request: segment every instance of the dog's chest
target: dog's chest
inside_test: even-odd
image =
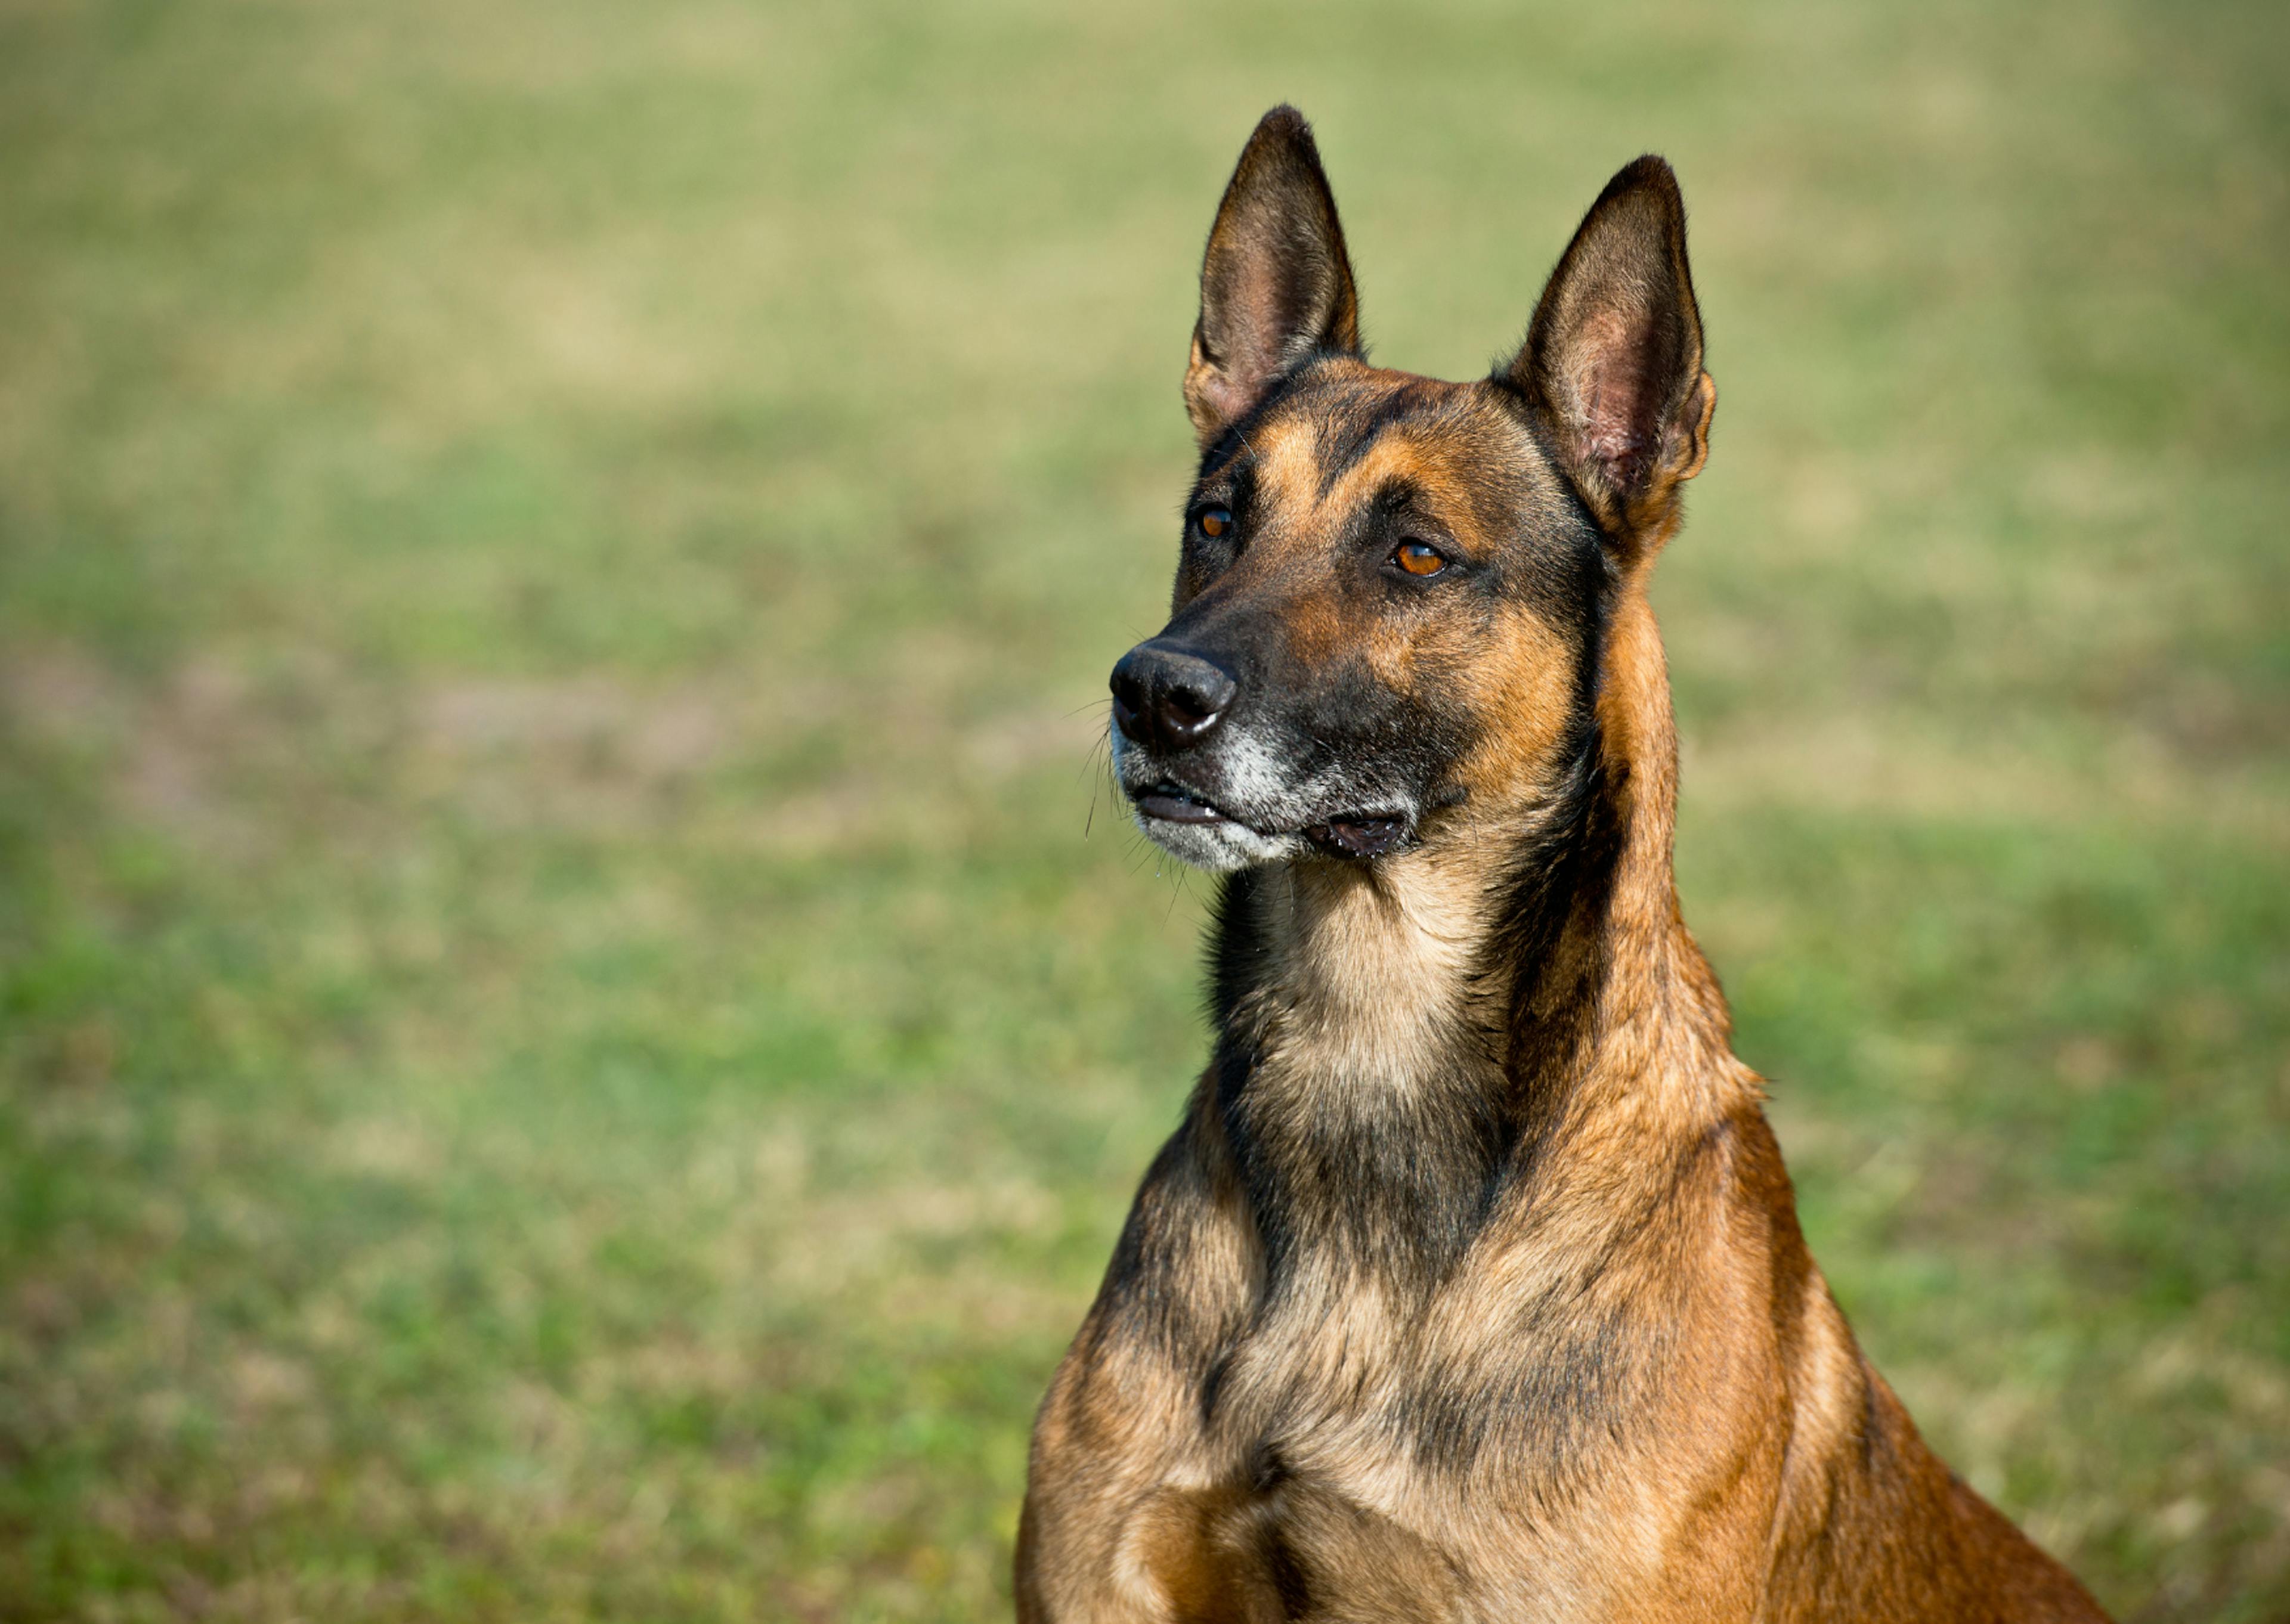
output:
[[[1205,1620],[1468,1619],[1491,1615],[1521,1620],[1603,1616],[1613,1573],[1581,1558],[1602,1542],[1577,1524],[1606,1513],[1584,1500],[1559,1458],[1569,1441],[1532,1426],[1506,1432],[1490,1422],[1501,1405],[1499,1373],[1467,1359],[1429,1329],[1453,1309],[1353,1280],[1339,1293],[1297,1292],[1199,1372],[1200,1417],[1160,1488],[1141,1500],[1124,1545],[1150,1591],[1167,1598],[1171,1618]]]
[[[1120,1563],[1157,1603],[1159,1617],[1229,1624],[1258,1624],[1258,1620],[1382,1619],[1461,1620],[1470,1616],[1455,1556],[1391,1518],[1342,1495],[1293,1476],[1277,1483],[1227,1484],[1197,1490],[1167,1490],[1144,1502],[1132,1523]]]
[[[1618,1618],[1617,1601],[1643,1573],[1626,1555],[1621,1561],[1584,1505],[1541,1520],[1523,1516],[1509,1497],[1417,1476],[1411,1479],[1363,1460],[1346,1468],[1323,1452],[1310,1467],[1277,1465],[1202,1487],[1165,1487],[1136,1502],[1115,1563],[1146,1604],[1138,1617],[1199,1624],[1269,1624],[1273,1620],[1503,1620],[1511,1624]]]

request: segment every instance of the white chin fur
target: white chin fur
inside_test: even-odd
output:
[[[1149,817],[1132,805],[1131,811],[1140,828],[1158,846],[1188,864],[1212,872],[1223,873],[1300,857],[1310,849],[1301,835],[1266,835],[1237,822],[1183,823]],[[1261,742],[1237,732],[1219,740],[1220,796],[1225,804],[1264,810],[1269,821],[1285,804],[1297,799],[1276,756]],[[1126,793],[1132,787],[1135,748],[1116,728],[1110,733],[1115,774]],[[1154,770],[1147,766],[1134,774],[1136,788],[1153,781]]]
[[[1268,836],[1229,821],[1211,823],[1181,823],[1144,815],[1132,810],[1142,831],[1159,846],[1184,862],[1207,871],[1223,873],[1293,858],[1301,854],[1305,846],[1300,836]]]

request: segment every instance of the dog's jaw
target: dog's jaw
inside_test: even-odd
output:
[[[1237,732],[1220,741],[1207,762],[1188,761],[1186,772],[1176,773],[1116,731],[1112,738],[1114,774],[1140,828],[1156,844],[1190,866],[1224,874],[1317,855],[1355,861],[1381,857],[1411,844],[1419,813],[1412,797],[1348,785],[1341,773],[1313,774],[1298,783],[1279,753],[1250,732]]]
[[[1286,860],[1302,855],[1308,848],[1300,836],[1267,834],[1226,819],[1208,823],[1181,822],[1154,816],[1137,807],[1133,800],[1132,812],[1145,835],[1161,848],[1189,865],[1213,873],[1229,873]]]

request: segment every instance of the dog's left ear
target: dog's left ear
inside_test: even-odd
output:
[[[1295,108],[1283,104],[1263,116],[1245,148],[1219,208],[1205,253],[1201,279],[1201,305],[1182,392],[1200,444],[1205,448],[1261,400],[1283,372],[1316,351],[1358,352],[1360,342],[1356,289],[1335,206],[1309,124]]]
[[[1589,212],[1542,292],[1526,341],[1504,374],[1552,431],[1566,471],[1598,523],[1629,563],[1645,556],[1666,540],[1678,516],[1679,485],[1698,473],[1706,459],[1716,386],[1704,370],[1701,328],[1687,261],[1683,202],[1674,173],[1661,157],[1646,155],[1617,173]]]

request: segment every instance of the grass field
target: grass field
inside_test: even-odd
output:
[[[1248,125],[1283,96],[1318,121],[1382,360],[1466,376],[1515,339],[1573,220],[1621,162],[1656,148],[1682,172],[1721,403],[1712,460],[1659,584],[1685,740],[1681,884],[1774,1100],[1814,1244],[1869,1347],[1945,1453],[2132,1620],[2290,1620],[2290,12],[2110,3],[1294,8],[500,4],[0,0],[0,1620],[986,1620],[1002,1614],[1029,1411],[1093,1288],[1129,1192],[1204,1052],[1193,992],[1203,886],[1162,869],[1094,792],[1105,670],[1160,618],[1189,444],[1177,397],[1201,233]]]

